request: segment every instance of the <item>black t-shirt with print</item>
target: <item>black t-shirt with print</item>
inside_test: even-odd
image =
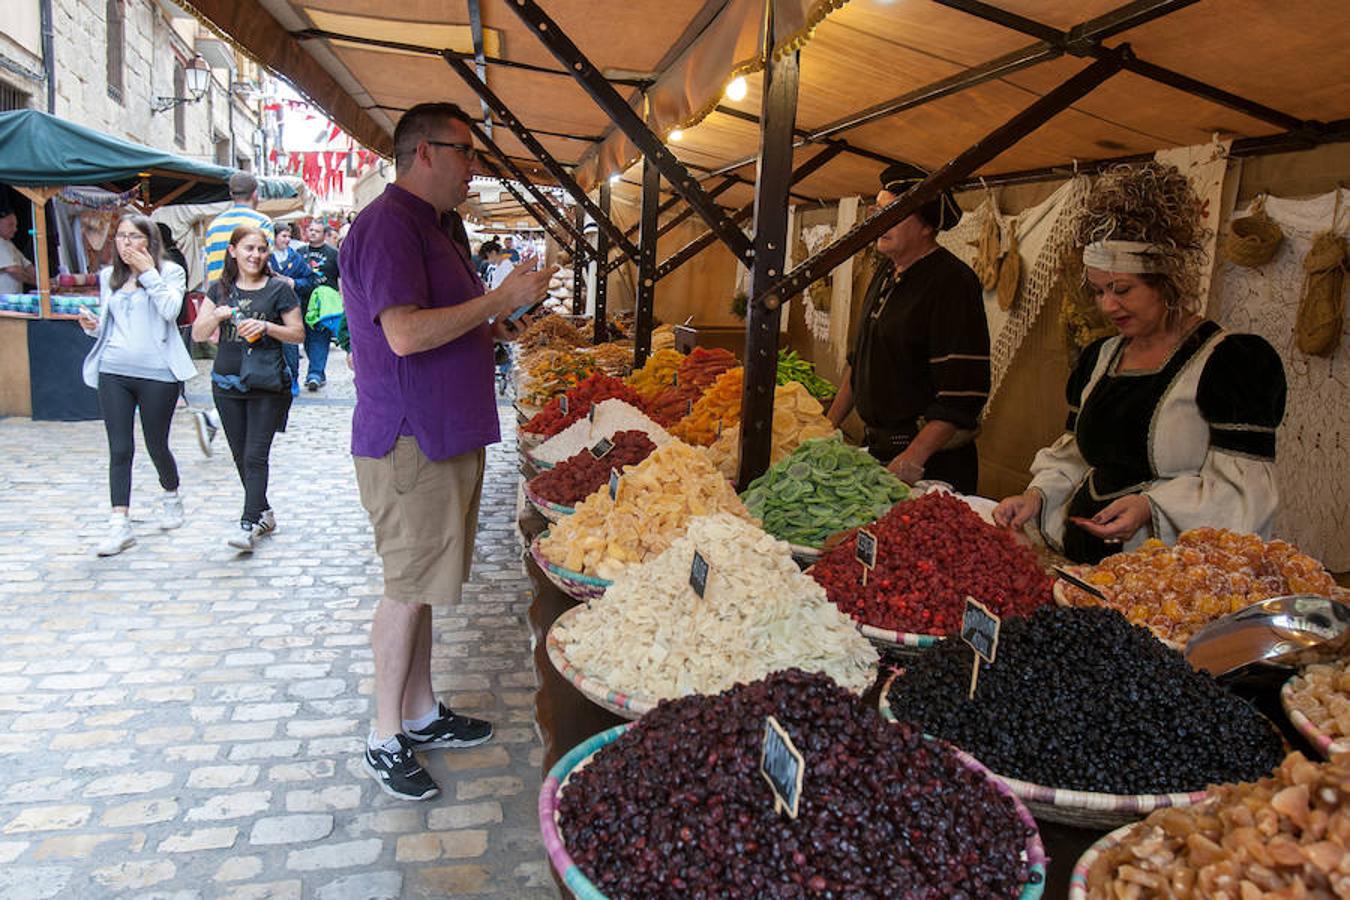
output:
[[[208,291],[209,298],[217,306],[238,306],[245,318],[260,319],[279,324],[282,320],[282,314],[299,306],[299,299],[291,286],[277,278],[269,278],[264,287],[254,290],[236,289],[232,292],[225,289],[223,281],[214,282]],[[232,320],[221,324],[217,354],[213,368],[213,373],[224,376],[239,376],[245,342],[238,334]],[[282,342],[265,334],[253,345],[255,349],[268,349],[280,353]]]

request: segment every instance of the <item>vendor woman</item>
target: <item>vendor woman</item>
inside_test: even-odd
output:
[[[883,258],[867,290],[857,335],[841,387],[827,415],[837,427],[855,407],[865,426],[865,444],[872,455],[909,484],[924,478],[946,482],[962,493],[975,493],[978,479],[978,462],[974,438],[990,384],[989,338],[980,285],[973,271],[936,241],[936,234],[957,224],[962,213],[947,191],[881,235],[875,247]],[[883,171],[876,204],[887,205],[927,176],[914,165],[894,164]]]
[[[998,524],[1017,529],[1035,516],[1045,537],[1074,562],[1092,563],[1153,536],[1169,544],[1184,530],[1207,525],[1268,536],[1279,500],[1274,469],[1276,430],[1284,414],[1286,383],[1280,356],[1263,338],[1229,333],[1199,314],[1198,284],[1205,232],[1199,218],[1200,204],[1187,178],[1171,166],[1149,164],[1116,169],[1100,178],[1077,225],[1088,292],[1119,334],[1088,345],[1070,376],[1066,392],[1069,408],[1065,433],[1035,456],[1028,491],[1002,501],[993,513]]]

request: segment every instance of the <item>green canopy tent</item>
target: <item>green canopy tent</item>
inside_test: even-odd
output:
[[[39,319],[52,319],[46,202],[68,186],[90,186],[121,195],[135,191],[128,203],[145,214],[167,204],[216,202],[229,199],[227,182],[234,169],[178,156],[105,134],[35,109],[0,113],[0,182],[11,186],[33,202],[34,261],[38,269]],[[9,361],[0,365],[0,379],[10,386],[0,392],[0,414],[39,415],[39,407],[56,406],[40,418],[87,418],[68,408],[73,383],[66,378],[50,378],[31,369],[33,361],[67,355],[53,352],[49,339],[59,337],[73,348],[83,336],[71,322],[15,322],[0,313],[0,357]],[[258,194],[265,199],[297,196],[295,179],[262,178]]]

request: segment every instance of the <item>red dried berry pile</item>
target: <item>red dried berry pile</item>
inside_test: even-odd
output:
[[[618,378],[600,373],[594,373],[566,392],[569,412],[562,414],[560,398],[556,397],[550,400],[543,409],[520,428],[524,431],[550,437],[560,432],[589,413],[591,406],[607,399],[617,398],[645,412],[645,403],[635,391]]]
[[[637,430],[616,432],[610,439],[614,448],[600,458],[596,458],[589,449],[581,451],[531,480],[527,485],[532,493],[555,504],[573,506],[609,482],[611,471],[641,462],[657,448],[644,432]]]
[[[1028,548],[1018,545],[1010,533],[985,522],[958,498],[944,493],[932,493],[898,505],[867,529],[877,537],[876,568],[868,573],[868,585],[862,586],[862,567],[855,557],[855,536],[850,536],[818,561],[811,572],[835,604],[857,621],[885,630],[943,635],[959,630],[967,594],[975,598],[1001,617],[1023,615],[1052,600],[1051,581]]]
[[[914,727],[890,725],[827,677],[791,669],[714,696],[692,696],[662,703],[571,777],[560,801],[560,827],[570,856],[603,894],[613,898],[700,897],[712,898],[897,897],[1016,897],[1030,872],[1022,854],[1034,830],[1017,816],[1013,801],[959,761],[947,743],[924,738]],[[773,795],[759,770],[765,718],[770,713],[778,719],[806,760],[798,819],[774,811]]]
[[[694,385],[690,385],[666,389],[648,397],[646,403],[648,415],[664,428],[673,425],[689,414],[693,406],[702,395],[704,389]]]

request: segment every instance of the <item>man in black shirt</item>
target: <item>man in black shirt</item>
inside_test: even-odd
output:
[[[838,426],[855,407],[866,427],[865,441],[871,454],[908,484],[926,478],[945,481],[964,494],[977,492],[978,462],[974,439],[990,385],[989,338],[980,283],[971,269],[935,241],[938,232],[954,226],[962,214],[949,192],[942,195],[882,234],[875,247],[883,258],[867,290],[857,335],[840,391],[830,409],[828,418]],[[896,163],[881,173],[882,190],[876,196],[878,206],[887,205],[927,175],[920,168]]]
[[[307,245],[298,249],[300,254],[314,274],[314,281],[300,292],[303,312],[307,312],[310,297],[314,289],[322,284],[339,291],[338,251],[326,242],[326,233],[328,229],[322,221],[315,219],[310,222],[306,229]],[[304,347],[308,362],[305,383],[308,390],[316,391],[326,383],[326,364],[329,352],[330,331],[322,327],[312,327],[306,323]]]

